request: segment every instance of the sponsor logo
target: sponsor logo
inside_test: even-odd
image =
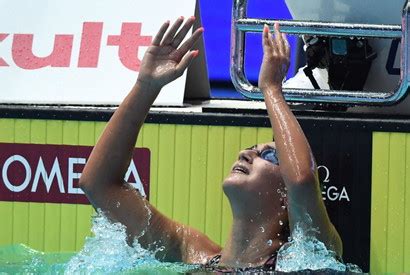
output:
[[[75,36],[72,34],[56,34],[54,38],[54,43],[52,51],[49,55],[41,57],[37,56],[33,51],[33,43],[35,43],[35,34],[19,34],[0,33],[0,44],[8,39],[12,39],[12,60],[17,67],[27,70],[35,70],[47,67],[67,67],[76,66],[79,68],[97,68],[100,56],[100,51],[102,46],[118,47],[118,57],[120,62],[127,68],[134,71],[139,71],[141,61],[138,57],[138,52],[140,47],[149,46],[153,37],[141,34],[142,23],[122,23],[120,34],[103,37],[103,22],[84,22],[80,39]],[[72,60],[73,45],[75,38],[80,40],[78,60]],[[6,60],[0,56],[0,67],[7,67],[11,65],[11,60]]]
[[[0,200],[9,201],[44,202],[65,203],[83,203],[87,205],[88,201],[82,190],[78,186],[78,182],[87,159],[92,150],[91,146],[42,145],[26,144],[12,144],[0,143],[0,167],[1,171],[0,184]],[[143,194],[148,197],[149,193],[149,175],[150,153],[147,148],[136,148],[128,169],[125,175],[125,181],[129,182]]]
[[[319,165],[321,166],[318,166],[318,171],[321,177],[320,178],[322,193],[321,191],[322,195],[324,201],[328,200],[331,201],[349,201],[350,203],[350,198],[348,194],[347,190],[345,186],[339,187],[332,185],[330,181],[330,171],[328,167],[323,165]]]

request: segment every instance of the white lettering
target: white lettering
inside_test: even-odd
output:
[[[2,171],[2,177],[5,184],[8,189],[13,192],[20,192],[24,190],[28,185],[30,181],[31,177],[31,169],[28,162],[25,158],[20,155],[14,155],[10,157],[5,161]],[[23,183],[17,186],[10,182],[7,174],[9,166],[15,161],[20,162],[24,166],[26,174],[25,181],[24,179]]]
[[[323,201],[327,200],[326,199],[326,191],[323,191],[321,192]],[[326,189],[326,186],[324,186],[324,189]]]
[[[82,173],[75,173],[74,170],[74,165],[77,164],[84,164],[86,163],[86,159],[84,158],[69,158],[68,161],[68,193],[71,194],[84,194],[84,192],[79,188],[74,187],[74,179],[78,179],[80,178]]]
[[[52,186],[55,180],[60,194],[85,194],[80,188],[74,186],[74,182],[80,178],[82,173],[75,171],[75,165],[82,165],[86,164],[86,158],[68,157],[68,165],[67,178],[63,177],[64,169],[61,170],[59,158],[55,156],[51,169],[45,166],[43,157],[39,157],[35,171],[32,170],[28,160],[24,157],[20,155],[11,155],[4,163],[2,170],[2,179],[6,188],[12,192],[21,192],[27,189],[33,193],[38,192],[40,182],[43,181],[46,188],[46,192],[50,194]],[[144,196],[146,195],[138,170],[133,160],[132,160],[128,168],[124,178],[126,182],[128,182]],[[16,178],[16,174],[9,176],[9,170],[15,162],[20,163],[23,167],[24,171],[19,173],[25,173],[23,182],[12,182],[18,180],[22,175],[17,176],[21,176]],[[78,167],[76,171],[82,171],[82,168]],[[17,173],[17,169],[12,169],[13,173]],[[34,167],[35,163],[30,164]],[[32,184],[30,188],[30,183]]]
[[[329,199],[329,200],[333,201],[337,200],[339,193],[335,192],[331,193],[331,190],[336,190],[337,192],[337,188],[334,186],[330,186],[327,190],[327,196]]]
[[[46,186],[47,192],[48,193],[49,193],[54,177],[57,177],[58,186],[61,193],[65,193],[62,174],[61,174],[59,162],[57,156],[55,159],[49,176],[48,177],[47,172],[43,162],[42,157],[40,157],[39,160],[36,171],[31,190],[33,193],[37,191],[39,181],[41,176]]]
[[[323,165],[321,165],[317,167],[318,172],[320,169],[324,169],[326,173],[325,180],[324,178],[323,182],[326,183],[330,182],[330,172],[329,168]]]
[[[345,200],[350,201],[347,191],[345,187],[344,186],[339,194],[339,192],[337,187],[335,186],[331,186],[327,188],[324,185],[324,188],[325,190],[321,192],[323,200],[329,199],[330,201],[334,201],[338,200],[340,201]]]
[[[132,172],[132,174],[137,182],[134,183],[130,183],[134,188],[138,189],[140,193],[142,196],[146,196],[141,180],[137,169],[133,160],[132,160],[128,169],[125,175],[124,179],[127,183],[128,182]]]
[[[347,199],[345,200],[350,201],[350,199],[347,192],[345,187],[344,186],[340,194],[339,201],[343,200],[341,199]]]

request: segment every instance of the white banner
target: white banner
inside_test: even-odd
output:
[[[62,0],[57,1],[47,0],[0,0],[0,9],[3,15],[0,19],[0,103],[51,104],[119,104],[129,91],[137,78],[140,62],[147,47],[163,22],[167,20],[173,21],[179,16],[189,17],[195,14],[195,0],[180,0],[176,1],[162,0],[143,1],[139,0],[100,0],[96,1]],[[181,105],[183,101],[186,75],[165,87],[155,103],[157,105]]]

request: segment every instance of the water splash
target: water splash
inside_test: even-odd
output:
[[[65,274],[82,273],[115,273],[129,271],[138,271],[149,270],[175,272],[183,272],[189,269],[192,269],[192,265],[169,263],[164,263],[159,261],[155,258],[155,254],[162,249],[160,248],[155,251],[149,251],[141,247],[137,239],[135,239],[132,247],[127,244],[127,236],[125,226],[120,223],[111,223],[108,219],[100,210],[93,219],[93,225],[92,230],[94,237],[87,238],[83,249],[69,261],[66,267]]]
[[[337,260],[336,253],[326,248],[325,244],[314,237],[317,230],[306,224],[298,223],[295,226],[288,243],[282,246],[277,255],[276,271],[287,272],[291,272],[307,270],[331,270],[343,272],[355,272],[362,273],[361,269],[357,266],[353,264],[345,264]]]
[[[141,247],[136,238],[132,247],[128,245],[125,227],[119,223],[111,223],[100,211],[93,219],[93,225],[92,230],[95,236],[87,238],[83,250],[77,254],[67,253],[45,253],[37,251],[23,245],[16,245],[5,247],[0,247],[0,273],[13,274],[45,274],[74,274],[143,273],[155,274],[172,273],[182,273],[197,269],[199,265],[188,265],[181,263],[163,263],[154,258],[157,251],[149,251]],[[278,252],[276,270],[286,272],[306,270],[331,269],[337,271],[362,272],[357,266],[350,264],[344,264],[336,260],[335,253],[326,249],[325,245],[312,236],[316,231],[309,226],[296,225],[289,243],[284,245]],[[272,240],[268,240],[267,244],[272,246]]]
[[[155,261],[155,257],[146,251],[137,246],[136,248],[130,247],[127,243],[127,238],[125,228],[125,226],[119,223],[110,223],[108,219],[100,212],[93,218],[93,224],[92,231],[95,237],[87,238],[83,249],[74,257],[70,261],[67,266],[66,272],[67,274],[85,272],[87,273],[100,271],[115,272],[126,270],[132,268],[138,259],[145,258]]]
[[[199,267],[197,265],[189,265],[181,263],[167,263],[161,262],[155,259],[155,255],[161,248],[151,251],[142,248],[137,239],[135,239],[132,247],[127,244],[127,238],[125,226],[119,223],[113,223],[99,210],[93,218],[93,222],[92,231],[95,236],[86,239],[83,249],[78,253],[46,253],[34,250],[22,244],[0,247],[0,274],[105,274],[109,273],[114,274],[122,273],[129,274],[139,273],[148,274],[167,274],[184,273]]]

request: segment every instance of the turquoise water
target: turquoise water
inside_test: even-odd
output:
[[[74,254],[75,253],[43,253],[32,249],[24,245],[18,244],[19,245],[4,246],[0,248],[0,274],[12,274],[43,273],[64,273],[65,265]]]
[[[362,270],[356,265],[349,263],[345,264],[338,260],[335,253],[332,251],[327,249],[325,245],[314,237],[313,237],[315,230],[311,226],[304,224],[306,225],[297,224],[288,243],[282,246],[278,253],[276,268],[277,271],[288,272],[304,270],[326,270],[330,269],[335,271],[344,272],[362,273]]]
[[[183,264],[167,263],[163,263],[146,259],[135,262],[133,266],[125,266],[117,263],[117,266],[102,266],[96,266],[94,265],[86,267],[80,264],[73,264],[71,259],[75,259],[76,253],[43,253],[32,249],[24,245],[18,244],[19,245],[6,246],[0,247],[0,274],[91,274],[105,274],[109,273],[116,274],[133,274],[137,273],[150,274],[173,274],[186,272],[197,267]]]
[[[188,265],[180,263],[164,263],[155,259],[155,253],[142,248],[136,239],[132,247],[127,245],[125,227],[118,223],[112,223],[103,215],[99,213],[93,219],[92,231],[94,236],[87,238],[83,249],[78,253],[45,253],[37,251],[23,245],[16,245],[0,247],[0,274],[25,274],[30,273],[39,274],[71,274],[76,273],[87,274],[91,273],[95,274],[118,273],[127,274],[142,273],[146,274],[183,273],[194,271],[201,271],[200,266],[196,265]],[[296,227],[289,242],[281,248],[278,254],[277,270],[284,272],[307,270],[328,270],[329,273],[350,271],[355,272],[362,272],[357,266],[342,263],[336,260],[334,253],[326,249],[323,243],[311,237],[309,226],[305,225]]]

